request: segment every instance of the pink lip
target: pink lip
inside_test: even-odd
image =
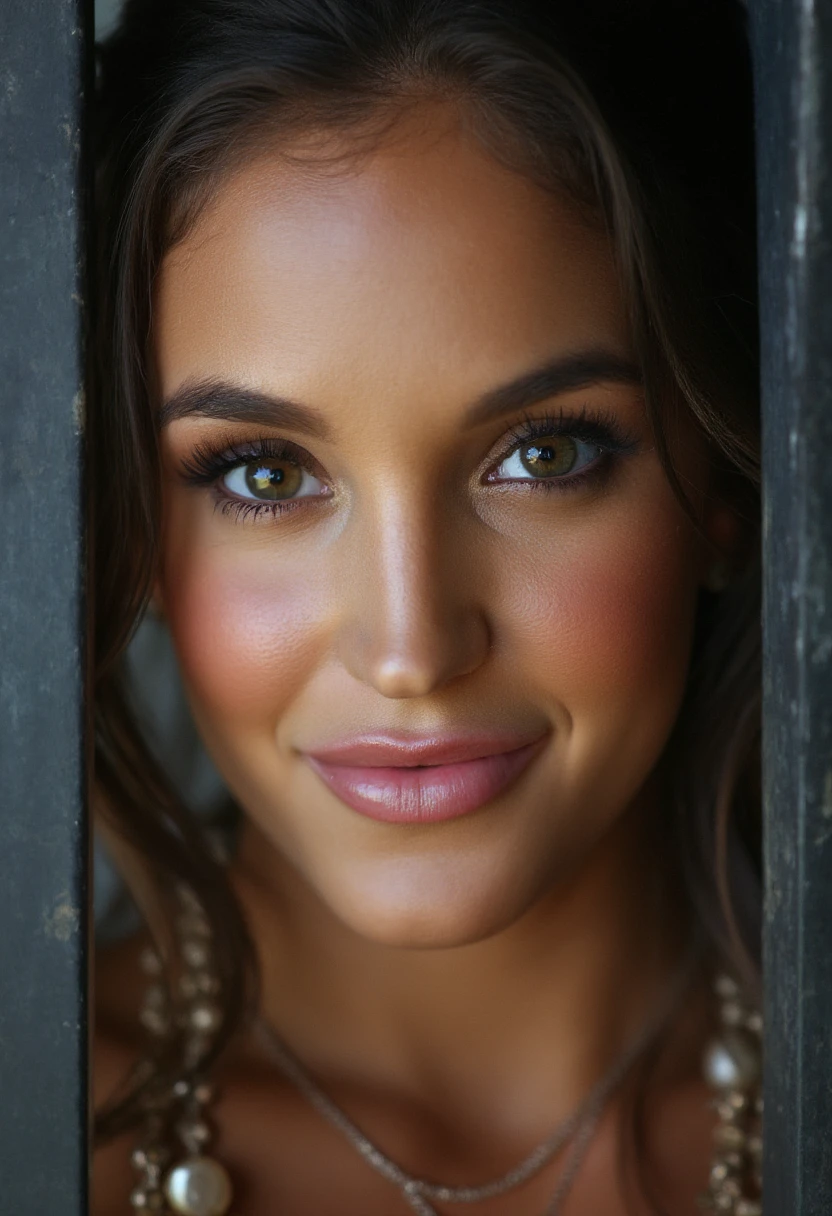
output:
[[[405,740],[388,737],[361,740],[307,754],[306,759],[335,795],[354,810],[373,819],[390,823],[433,823],[456,818],[478,809],[504,791],[528,766],[542,748],[545,736],[518,745],[518,738]]]

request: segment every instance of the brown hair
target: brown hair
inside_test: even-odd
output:
[[[127,705],[120,659],[146,604],[159,546],[158,454],[148,362],[152,286],[163,255],[186,232],[222,173],[252,149],[251,139],[350,128],[357,140],[425,96],[454,100],[471,132],[503,160],[549,189],[562,190],[610,233],[627,295],[651,416],[667,475],[685,503],[673,463],[675,421],[689,415],[709,443],[717,482],[746,522],[747,552],[727,591],[702,594],[687,695],[662,769],[674,810],[671,850],[684,875],[692,919],[716,956],[757,966],[760,907],[758,748],[759,691],[758,440],[751,87],[742,8],[732,0],[554,0],[538,7],[529,0],[129,0],[121,24],[100,52],[98,159],[100,281],[92,408],[99,816],[109,835],[127,848],[148,915],[156,908],[163,936],[172,882],[195,891],[212,923],[222,989],[223,1025],[212,1054],[221,1051],[254,997],[252,945],[221,865],[142,739]],[[101,1133],[109,1135],[138,1118],[143,1081],[100,1118]],[[155,1070],[169,1077],[183,1067],[173,1040]]]

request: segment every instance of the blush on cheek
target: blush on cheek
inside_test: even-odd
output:
[[[167,580],[165,596],[166,611],[184,679],[203,716],[261,724],[276,721],[300,689],[317,660],[322,646],[324,606],[327,598],[320,587],[295,570],[278,568],[265,552],[260,564],[253,564],[249,553],[244,561],[237,561],[222,547],[178,570],[175,578]]]
[[[612,693],[632,687],[649,697],[651,687],[662,683],[666,677],[683,679],[687,663],[696,586],[678,550],[663,543],[664,537],[644,534],[606,554],[604,560],[588,566],[585,589],[573,606],[576,618],[583,621],[587,651],[599,679],[608,685]]]
[[[654,704],[675,711],[685,683],[697,589],[694,548],[688,525],[679,526],[675,510],[668,518],[627,520],[627,527],[597,528],[583,545],[572,540],[546,560],[525,563],[523,599],[506,610],[524,636],[521,644],[527,656],[535,656],[535,668],[527,671],[538,687],[547,686],[570,716],[638,713]]]

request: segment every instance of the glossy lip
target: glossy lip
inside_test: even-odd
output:
[[[436,823],[470,814],[495,798],[516,780],[542,750],[548,734],[523,742],[517,736],[416,739],[385,735],[361,738],[304,754],[309,765],[342,802],[369,818],[388,823],[409,824]]]

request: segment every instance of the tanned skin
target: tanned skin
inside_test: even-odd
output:
[[[423,105],[365,156],[326,162],[264,149],[225,175],[187,238],[166,257],[156,290],[153,332],[163,465],[164,537],[155,601],[169,623],[197,724],[246,819],[231,878],[246,910],[263,971],[263,1012],[326,1089],[388,1154],[416,1173],[450,1183],[482,1182],[510,1168],[564,1118],[650,1017],[678,966],[685,919],[658,826],[667,816],[654,776],[685,691],[697,597],[710,565],[732,531],[731,512],[709,493],[707,457],[693,435],[681,446],[680,471],[701,519],[698,533],[676,500],[655,449],[634,364],[624,302],[606,237],[570,205],[496,162],[444,107]],[[237,1216],[408,1216],[403,1199],[306,1105],[253,1040],[241,1036],[222,1067],[215,1152],[235,1176]],[[534,761],[504,793],[474,812],[443,823],[381,824],[345,806],[308,763],[308,752],[355,734],[396,732],[426,737],[511,730],[543,740]],[[711,1117],[698,1063],[710,1005],[695,987],[678,1013],[647,1111],[652,1176],[670,1216],[692,1216],[707,1179]],[[306,494],[277,515],[229,504],[229,490],[186,480],[196,452],[257,444],[291,442],[307,464]],[[522,427],[567,417],[600,419],[627,440],[582,479],[548,486],[500,474]],[[98,1099],[104,1098],[139,1048],[137,941],[99,954]],[[618,1102],[610,1106],[561,1216],[640,1216],[652,1209],[619,1170]],[[94,1216],[124,1216],[132,1178],[129,1136],[97,1154]],[[540,1216],[559,1176],[560,1160],[519,1192],[465,1209],[469,1216]],[[583,360],[595,372],[529,401],[529,374]]]

